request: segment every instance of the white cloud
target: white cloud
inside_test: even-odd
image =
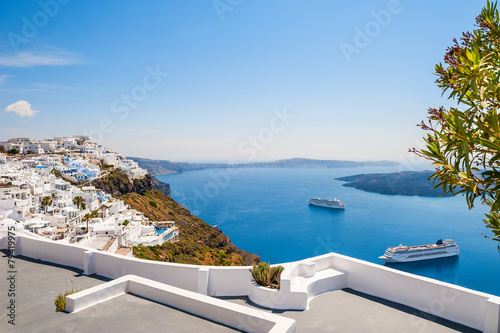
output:
[[[11,76],[13,75],[3,74],[1,75],[0,76],[0,84],[2,84],[6,82],[9,77],[13,77]]]
[[[22,100],[19,101],[8,106],[5,110],[5,112],[12,112],[21,117],[30,117],[34,116],[37,112],[40,112],[38,110],[34,110],[31,108],[31,104],[26,101]]]
[[[77,90],[82,89],[78,87],[61,85],[54,83],[36,82],[32,85],[36,88],[40,90]]]
[[[68,52],[36,53],[24,52],[20,52],[13,55],[0,55],[0,66],[13,67],[22,67],[45,66],[59,66],[72,65],[82,63],[82,59],[75,54]]]

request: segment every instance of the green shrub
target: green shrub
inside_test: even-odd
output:
[[[149,203],[152,207],[157,208],[157,206],[156,202],[152,201],[149,201]]]
[[[129,223],[128,219],[127,221],[126,219],[122,224],[123,226],[127,226]]]
[[[278,289],[280,288],[280,278],[282,271],[283,273],[284,267],[280,265],[278,266],[271,267],[270,278],[271,287]]]
[[[13,149],[8,150],[8,152],[7,152],[10,156],[19,154],[19,150],[13,148]]]
[[[260,285],[265,287],[269,287],[275,289],[280,289],[280,276],[284,269],[284,266],[278,266],[270,267],[270,264],[265,262],[259,262],[258,264],[254,264],[252,269],[250,269],[251,274],[256,283]]]
[[[56,296],[54,301],[55,303],[56,308],[56,312],[62,311],[65,310],[66,306],[66,296],[79,292],[81,289],[80,290],[73,288],[69,291],[66,291],[64,294],[60,293]]]
[[[228,257],[227,254],[225,254],[222,250],[218,250],[218,251],[217,253],[219,257],[226,259]]]

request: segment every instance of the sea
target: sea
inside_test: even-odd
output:
[[[482,221],[488,209],[478,202],[473,210],[469,210],[464,196],[448,197],[426,197],[377,194],[343,186],[344,182],[334,179],[339,177],[360,174],[390,172],[399,171],[393,167],[370,168],[270,168],[209,169],[157,176],[159,180],[170,183],[173,198],[209,224],[220,229],[240,248],[259,255],[262,260],[273,264],[295,261],[331,252],[342,254],[392,268],[500,296],[500,253],[497,247],[498,243],[482,236],[491,234]],[[439,239],[454,239],[460,249],[460,256],[408,263],[386,264],[379,258],[388,247],[401,245],[417,245],[434,243]],[[336,197],[345,203],[346,210],[335,210],[307,205],[307,199],[317,196],[324,198]]]

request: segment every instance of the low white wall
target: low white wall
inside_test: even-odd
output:
[[[323,255],[322,255],[308,259],[307,261],[313,262],[315,265],[315,269],[316,271],[320,271],[328,268],[332,268],[333,262],[333,257],[331,253]]]
[[[328,270],[320,271],[313,279],[312,283],[307,284],[307,292],[309,301],[314,297],[320,294],[330,291],[335,290],[339,290],[347,287],[347,274],[340,272],[335,272],[331,269],[326,269]]]
[[[258,305],[269,309],[294,310],[302,310],[307,308],[308,300],[308,296],[306,292],[291,292],[282,288],[278,290],[260,286],[253,282],[249,282],[249,289],[248,298],[254,303]]]
[[[248,297],[255,303],[266,308],[289,310],[303,310],[308,309],[308,305],[311,299],[317,295],[325,292],[345,288],[347,285],[347,278],[345,273],[332,269],[333,263],[333,258],[331,254],[324,255],[300,261],[283,264],[284,270],[281,275],[281,283],[279,291],[259,286],[255,283],[251,283]]]
[[[499,296],[494,298],[490,298],[487,303],[485,317],[486,315],[486,319],[484,331],[486,333],[491,333],[495,332],[498,333],[500,330],[499,324],[500,322],[500,300]]]
[[[490,318],[486,318],[486,309],[489,298],[498,299],[498,297],[450,284],[427,278],[414,275],[338,254],[332,254],[334,266],[348,272],[348,287],[361,292],[406,305],[422,311],[483,331]],[[497,320],[495,333],[499,324]]]
[[[251,274],[249,270],[252,266],[234,267],[218,267],[210,266],[209,271],[208,294],[218,296],[246,296],[249,292],[249,283],[251,280]]]
[[[91,262],[92,260],[93,271],[89,271],[88,274],[94,273],[113,279],[126,275],[132,274],[188,290],[193,291],[198,291],[198,286],[197,271],[201,266],[159,262],[133,258],[123,256],[99,251],[93,251]]]
[[[128,275],[72,295],[67,296],[67,304],[66,311],[75,312],[124,294],[125,292],[130,293],[153,300],[225,325],[248,332],[267,333],[296,333],[296,324],[294,320],[261,311],[244,306],[224,301],[147,279],[132,275]]]
[[[16,255],[21,255],[50,262],[73,267],[83,270],[84,268],[84,252],[90,249],[87,248],[65,243],[57,242],[41,238],[33,238],[22,234],[15,237],[19,240],[16,241]]]
[[[312,278],[311,281],[321,281],[320,283],[308,286],[306,290],[309,298],[319,292],[325,291],[334,285],[322,278],[322,273],[329,268],[345,272],[347,283],[340,283],[335,288],[342,286],[409,306],[422,311],[486,332],[497,332],[499,328],[500,314],[500,298],[495,296],[479,292],[431,279],[422,277],[333,253],[297,262],[284,264],[285,270],[282,275],[282,288],[290,293],[284,298],[280,292],[270,295],[268,291],[251,286],[251,276],[248,271],[249,267],[213,267],[157,262],[126,257],[94,250],[84,247],[32,237],[22,234],[16,236],[16,254],[83,269],[86,274],[96,273],[111,278],[118,278],[125,275],[132,274],[195,292],[220,296],[248,296],[254,299],[265,297],[275,304],[295,305],[302,296],[293,293],[294,287],[304,287],[302,277]],[[0,246],[7,247],[5,234],[0,241]],[[315,280],[315,273],[319,278]]]
[[[107,252],[112,253],[114,254],[117,250],[118,248],[118,240],[119,239],[115,238],[111,246],[108,248]]]
[[[128,284],[128,279],[121,278],[79,292],[75,294],[69,295],[66,298],[66,312],[77,312],[97,304],[108,300],[126,293]]]

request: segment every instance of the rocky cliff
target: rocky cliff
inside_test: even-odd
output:
[[[212,227],[197,217],[193,215],[185,208],[176,202],[160,188],[169,188],[168,184],[161,183],[149,174],[145,178],[132,181],[118,169],[110,173],[107,177],[93,181],[93,185],[104,190],[116,197],[123,200],[133,208],[142,212],[153,221],[175,221],[180,233],[180,241],[173,243],[165,243],[160,246],[142,246],[134,247],[134,255],[139,258],[189,264],[212,265],[251,265],[255,262],[260,261],[259,256],[247,252],[236,247],[227,236],[223,234],[221,230]]]
[[[114,196],[120,196],[125,194],[134,192],[143,195],[149,190],[155,188],[168,195],[170,191],[170,185],[157,180],[157,179],[149,174],[142,178],[131,181],[127,175],[118,170],[113,170],[107,177],[94,180],[91,184],[101,189]]]
[[[431,171],[407,171],[405,172],[370,174],[363,174],[338,178],[336,180],[348,182],[342,186],[351,187],[369,192],[374,192],[382,194],[387,194],[396,195],[437,197],[443,195],[443,191],[441,188],[437,189],[433,189],[433,182],[426,180],[434,173]]]

